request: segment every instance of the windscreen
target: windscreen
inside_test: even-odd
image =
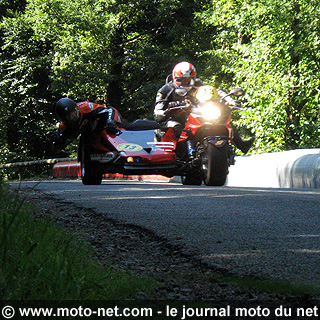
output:
[[[142,131],[122,131],[122,133],[118,136],[122,139],[128,142],[128,143],[132,143],[140,145],[144,148],[147,148],[151,146],[147,144],[147,142],[152,143],[154,142],[154,130],[144,130]]]

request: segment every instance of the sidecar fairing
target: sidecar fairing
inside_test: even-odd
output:
[[[160,142],[155,141],[155,128],[150,121],[139,120],[126,126],[126,128],[122,128],[119,134],[112,134],[102,131],[99,137],[91,140],[90,156],[91,164],[98,167],[102,174],[109,173],[118,173],[126,175],[160,174],[166,176],[171,177],[175,174],[176,168],[176,152],[175,154],[176,142],[173,130],[169,130]]]

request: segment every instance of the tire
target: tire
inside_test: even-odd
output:
[[[186,174],[183,176],[181,176],[181,181],[183,185],[201,185],[202,183],[203,178],[201,168],[198,168],[194,167],[196,168],[191,168],[187,170]]]
[[[80,153],[81,174],[82,183],[85,185],[100,185],[102,181],[102,175],[101,171],[98,166],[94,166],[90,159],[90,155],[87,149],[83,143],[82,143],[80,147],[81,148]]]
[[[204,151],[202,155],[202,162],[203,178],[205,185],[210,186],[222,186],[225,184],[228,173],[228,144],[227,144],[220,148],[215,147],[215,146],[208,142],[204,148]]]

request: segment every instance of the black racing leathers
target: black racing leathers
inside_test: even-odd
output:
[[[197,79],[194,86],[191,88],[185,96],[181,96],[176,93],[174,84],[171,82],[169,82],[160,88],[157,93],[154,111],[154,117],[157,122],[162,123],[167,127],[173,127],[177,138],[179,137],[186,122],[188,116],[188,112],[182,112],[179,110],[168,112],[172,103],[174,106],[185,105],[185,101],[188,100],[192,103],[197,102],[193,94],[199,86],[204,85],[200,79]]]

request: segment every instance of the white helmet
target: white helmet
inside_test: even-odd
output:
[[[177,64],[174,68],[172,73],[172,77],[174,85],[178,88],[191,88],[194,84],[195,83],[196,71],[195,67],[190,63],[185,61]]]

